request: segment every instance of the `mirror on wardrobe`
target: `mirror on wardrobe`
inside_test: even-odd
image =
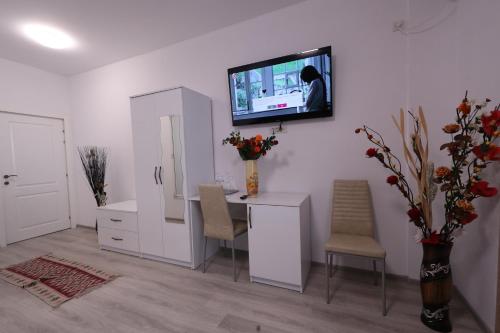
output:
[[[160,118],[161,128],[162,166],[162,174],[164,178],[162,184],[164,203],[164,214],[165,222],[170,223],[184,223],[184,200],[183,187],[182,140],[181,125],[182,119],[180,115],[168,115]]]

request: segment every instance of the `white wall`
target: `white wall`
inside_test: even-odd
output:
[[[442,0],[410,0],[410,14],[412,26],[433,17],[446,17],[446,13],[453,13],[447,20],[427,32],[411,35],[409,41],[409,61],[410,65],[409,78],[410,105],[415,106],[420,104],[424,106],[430,127],[432,147],[431,159],[438,165],[449,165],[449,159],[443,152],[439,152],[439,145],[449,139],[440,129],[442,125],[453,121],[456,107],[468,88],[470,97],[480,99],[491,98],[495,104],[500,102],[500,74],[498,57],[500,46],[496,42],[500,28],[500,22],[497,17],[500,12],[500,2],[492,0],[461,0],[456,3]],[[500,208],[498,197],[478,199],[475,204],[478,209],[479,218],[465,228],[467,234],[456,240],[452,254],[453,281],[485,324],[493,331],[495,323],[499,226]],[[483,176],[495,186],[500,187],[500,167],[498,163]],[[420,262],[421,254],[420,247],[410,241],[409,246],[409,262]],[[435,224],[443,215],[442,196],[435,203]],[[418,277],[418,265],[409,266],[409,276]]]
[[[291,122],[286,124],[288,132],[279,138],[280,144],[267,156],[259,161],[262,190],[308,192],[312,197],[312,236],[314,261],[322,261],[323,244],[329,235],[330,190],[334,178],[368,178],[373,188],[377,214],[377,234],[388,251],[388,270],[406,276],[406,232],[408,225],[404,212],[404,204],[397,193],[388,189],[385,183],[386,174],[375,162],[364,158],[367,144],[363,138],[354,134],[354,129],[365,122],[387,133],[388,141],[399,142],[396,131],[390,123],[389,113],[405,104],[405,37],[391,32],[391,21],[406,14],[405,4],[397,0],[330,1],[320,0],[307,2],[275,12],[141,56],[117,63],[71,78],[75,145],[94,143],[109,146],[112,153],[112,166],[108,182],[111,202],[134,197],[133,162],[131,142],[131,132],[128,96],[179,85],[183,85],[210,96],[213,100],[216,173],[221,174],[230,173],[243,189],[244,165],[232,148],[220,145],[221,140],[232,130],[226,72],[228,68],[316,47],[332,45],[335,56],[335,118]],[[82,174],[78,179],[80,211],[78,218],[79,224],[90,225],[94,224],[93,201]],[[243,135],[262,134],[269,135],[271,125],[241,127]]]
[[[69,114],[69,93],[68,86],[69,80],[64,77],[14,62],[0,58],[0,110],[4,111],[37,115],[58,117],[62,118]]]
[[[62,118],[65,122],[65,126],[69,127],[69,78],[54,74],[21,64],[0,58],[0,111],[42,116]],[[75,211],[75,200],[72,200],[75,195],[72,173],[69,173],[70,196],[71,212]],[[2,227],[3,221],[0,221],[0,247],[5,241]],[[71,147],[71,140],[70,131],[67,131],[67,137],[68,147]],[[2,200],[0,200],[0,216],[3,220],[3,211],[1,205]]]
[[[259,161],[262,191],[299,191],[311,193],[313,260],[323,261],[322,249],[329,232],[331,185],[334,178],[367,178],[372,186],[376,214],[377,236],[388,253],[388,270],[392,273],[418,278],[421,250],[413,239],[414,227],[409,224],[405,212],[407,207],[398,192],[384,183],[387,173],[373,160],[366,160],[363,155],[368,145],[365,139],[354,134],[353,129],[365,123],[382,132],[394,151],[401,151],[399,136],[389,117],[402,107],[423,105],[427,112],[431,129],[431,158],[444,164],[447,160],[437,148],[445,138],[440,132],[440,127],[452,119],[454,106],[467,88],[473,96],[498,98],[498,47],[494,44],[496,31],[500,31],[495,15],[498,11],[498,0],[460,0],[459,10],[437,27],[424,33],[407,37],[392,31],[392,21],[411,17],[410,24],[421,22],[441,11],[447,0],[350,0],[312,0],[150,53],[72,77],[70,81],[73,127],[75,145],[95,144],[108,146],[111,150],[111,167],[107,181],[111,202],[134,198],[133,158],[128,96],[175,86],[183,85],[210,96],[213,100],[216,173],[233,175],[240,188],[244,187],[244,165],[232,148],[219,145],[220,141],[232,130],[226,72],[228,68],[316,47],[332,45],[335,58],[335,118],[286,123],[287,133],[279,137],[280,143],[269,155]],[[453,257],[454,278],[457,285],[484,321],[492,328],[494,323],[494,298],[496,287],[496,261],[498,254],[498,198],[478,205],[482,217],[467,228],[468,234],[456,242]],[[75,162],[79,205],[78,224],[95,225],[95,204],[79,164]],[[243,135],[270,134],[270,125],[241,127]],[[490,173],[490,180],[498,185],[498,170]],[[440,216],[442,198],[437,200],[435,216]],[[368,268],[366,263],[348,262]]]

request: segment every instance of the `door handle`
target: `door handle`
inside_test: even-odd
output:
[[[160,184],[163,185],[161,175],[162,166],[159,167],[158,175]]]
[[[155,183],[158,184],[157,175],[156,176],[157,170],[157,168],[159,167],[155,166],[154,175]]]
[[[249,212],[248,216],[249,226],[252,230],[252,219],[251,208],[253,207],[249,206]]]

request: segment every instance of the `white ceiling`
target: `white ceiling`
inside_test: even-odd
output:
[[[304,0],[0,0],[0,57],[64,75],[76,74],[120,60],[141,54],[227,26],[303,1]],[[80,45],[74,50],[55,50],[46,48],[24,38],[18,31],[18,25],[27,22],[33,22],[51,24],[65,31],[74,37]]]

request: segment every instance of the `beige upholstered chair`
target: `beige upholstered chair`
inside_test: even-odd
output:
[[[333,255],[345,255],[363,257],[373,260],[373,265],[374,273],[376,273],[376,262],[380,261],[382,265],[382,312],[385,317],[386,313],[385,280],[385,251],[374,238],[373,233],[373,208],[369,185],[366,180],[334,180],[331,232],[331,236],[325,245],[326,289],[326,301],[328,305],[330,301],[329,281],[332,275]]]
[[[247,220],[232,219],[230,215],[222,186],[218,185],[200,185],[199,189],[202,212],[204,223],[204,233],[205,239],[203,257],[203,274],[206,270],[205,264],[206,262],[206,250],[208,237],[226,241],[231,241],[232,247],[233,279],[236,283],[235,249],[234,246],[234,239],[238,236],[247,232]]]

